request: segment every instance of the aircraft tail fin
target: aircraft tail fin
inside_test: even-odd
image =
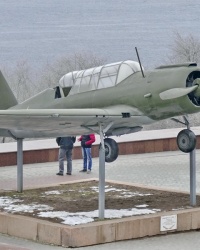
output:
[[[0,72],[0,110],[2,110],[7,109],[16,105],[17,105],[18,102],[9,86],[1,71]]]

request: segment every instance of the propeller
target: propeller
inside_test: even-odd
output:
[[[199,94],[198,92],[200,92],[199,90],[196,89],[198,89],[199,85],[193,85],[195,86],[184,88],[173,88],[160,93],[159,95],[162,100],[166,100],[178,98],[189,94],[190,93],[194,91],[196,92],[195,90],[197,90],[197,95],[198,94]]]

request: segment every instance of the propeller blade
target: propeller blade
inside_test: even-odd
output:
[[[178,98],[186,95],[194,91],[198,88],[198,85],[196,85],[191,87],[185,88],[176,88],[170,89],[160,93],[159,95],[162,100],[166,100]]]

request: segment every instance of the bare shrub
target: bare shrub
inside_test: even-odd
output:
[[[199,62],[200,60],[200,39],[191,34],[186,36],[181,35],[179,32],[175,32],[174,35],[174,39],[170,47],[171,52],[169,56],[169,61],[172,63],[195,62]]]
[[[48,62],[44,68],[42,70],[40,76],[39,85],[41,89],[40,90],[45,88],[48,87],[54,87],[59,84],[58,83],[61,77],[66,74],[73,71],[86,69],[89,68],[102,65],[105,64],[105,59],[97,57],[97,56],[91,53],[75,53],[70,55],[62,57],[55,61],[56,62],[50,63]]]
[[[4,73],[7,80],[16,98],[17,98],[18,102],[21,102],[25,100],[31,96],[34,91],[35,87],[32,74],[30,67],[26,61],[19,61],[13,69],[8,68],[4,69]]]

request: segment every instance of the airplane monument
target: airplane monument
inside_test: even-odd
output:
[[[128,60],[79,71],[70,72],[63,76],[55,88],[49,88],[21,103],[18,103],[2,73],[0,73],[0,136],[5,137],[11,137],[17,140],[18,168],[21,169],[23,162],[23,144],[22,142],[24,138],[39,138],[65,136],[75,136],[83,134],[88,134],[92,132],[100,135],[101,140],[100,155],[100,165],[104,166],[105,162],[112,162],[118,158],[118,146],[112,136],[119,136],[140,131],[144,125],[150,124],[158,121],[170,118],[177,120],[176,116],[183,116],[186,129],[181,130],[177,137],[177,143],[180,150],[184,152],[191,152],[195,149],[196,141],[196,136],[190,129],[187,115],[200,111],[200,69],[196,63],[191,62],[174,65],[166,65],[155,68],[154,70],[145,72],[140,63]],[[102,167],[99,175],[105,175]],[[21,170],[19,171],[18,178],[22,178]],[[18,190],[23,189],[19,185]]]

